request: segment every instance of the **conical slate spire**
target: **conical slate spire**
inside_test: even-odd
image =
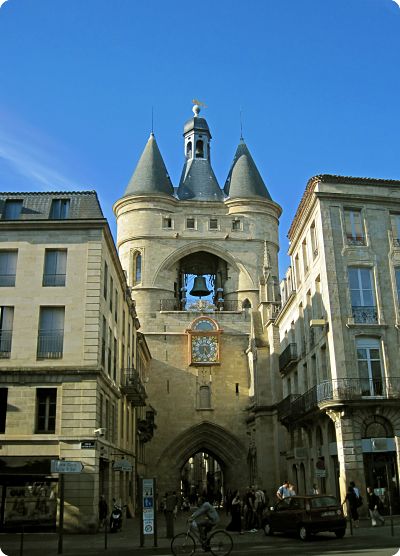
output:
[[[125,196],[130,195],[144,195],[161,194],[173,196],[174,190],[164,162],[153,133],[152,132],[138,163],[125,191]]]
[[[245,142],[241,139],[234,157],[224,188],[225,193],[229,198],[256,197],[261,197],[272,200],[270,195]]]
[[[210,163],[208,159],[190,159],[185,162],[180,181],[178,191],[178,198],[182,200],[213,201],[223,201],[224,195],[218,183]]]

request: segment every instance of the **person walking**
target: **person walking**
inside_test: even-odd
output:
[[[374,492],[372,488],[368,486],[367,489],[367,499],[369,514],[371,518],[372,527],[376,527],[379,521],[381,525],[384,525],[385,521],[383,516],[381,515],[379,510],[381,505],[380,499]]]
[[[106,526],[106,522],[108,514],[108,506],[104,494],[101,494],[98,506],[99,520],[99,529],[100,529]]]
[[[347,501],[350,513],[350,516],[354,523],[354,525],[357,529],[359,527],[358,502],[358,498],[352,486],[349,486],[345,499],[342,505],[344,505]]]
[[[230,511],[231,515],[231,520],[226,529],[228,531],[238,532],[239,534],[243,534],[242,521],[242,503],[239,490],[233,492],[233,497],[231,501]]]

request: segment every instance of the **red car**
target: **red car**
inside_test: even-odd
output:
[[[308,496],[295,496],[286,498],[264,512],[263,519],[263,528],[266,535],[271,535],[275,532],[284,532],[297,533],[302,540],[306,540],[313,534],[320,532],[334,532],[337,538],[343,538],[346,530],[346,519],[343,513],[342,508],[334,496],[327,495],[312,495]]]

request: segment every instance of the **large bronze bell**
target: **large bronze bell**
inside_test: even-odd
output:
[[[189,294],[196,297],[201,297],[209,295],[211,292],[207,289],[206,280],[204,276],[196,276],[194,282],[193,287]]]

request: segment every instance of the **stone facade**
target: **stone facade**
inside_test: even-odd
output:
[[[273,325],[280,333],[274,349],[280,356],[273,365],[276,374],[280,372],[283,385],[283,399],[278,405],[278,417],[287,430],[287,439],[281,463],[284,473],[296,483],[300,491],[310,490],[315,482],[322,491],[336,493],[343,500],[350,481],[354,481],[363,493],[367,485],[379,490],[387,506],[399,507],[398,447],[396,442],[399,431],[399,393],[400,380],[398,372],[400,259],[398,223],[400,208],[400,182],[335,176],[318,176],[310,180],[289,233],[291,265],[281,286],[283,306]]]
[[[72,530],[94,530],[97,526],[98,503],[100,494],[104,493],[110,506],[113,497],[132,505],[135,498],[136,466],[142,464],[144,455],[136,448],[136,423],[145,417],[145,391],[139,376],[146,376],[150,355],[144,339],[138,342],[138,319],[107,223],[103,217],[94,191],[68,194],[1,194],[2,236],[0,255],[1,323],[0,338],[0,466],[2,528],[8,529],[24,523],[28,526],[39,522],[55,527],[58,473],[51,473],[51,460],[63,459],[84,464],[83,472],[65,475],[65,527]],[[50,205],[62,198],[71,212],[52,219]],[[138,369],[139,397],[125,386],[133,368]],[[7,216],[6,203],[11,201],[22,202],[22,210],[17,218]],[[130,463],[131,471],[113,471],[113,462],[123,459]],[[88,222],[84,204],[92,203],[93,211]]]

